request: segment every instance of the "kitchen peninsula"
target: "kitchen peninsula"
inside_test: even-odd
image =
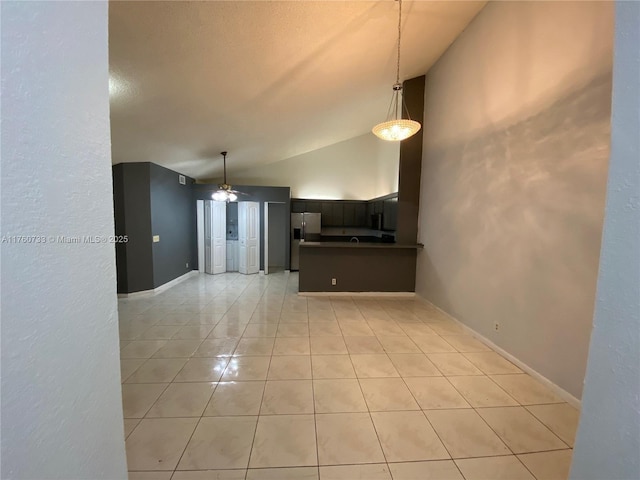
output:
[[[415,278],[417,249],[422,249],[423,245],[405,245],[392,243],[344,242],[302,242],[300,249],[299,292],[413,292],[415,288]]]

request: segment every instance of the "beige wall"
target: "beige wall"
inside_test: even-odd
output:
[[[425,98],[425,125],[420,212],[419,241],[426,244],[418,259],[417,292],[576,397],[581,397],[593,312],[605,194],[609,146],[613,3],[496,2],[488,4],[427,75]],[[494,331],[494,322],[499,322],[499,331]]]
[[[367,200],[397,191],[398,179],[399,145],[395,143],[381,141],[371,133],[367,134],[274,163],[230,174],[234,184],[281,186],[290,186],[292,198]]]

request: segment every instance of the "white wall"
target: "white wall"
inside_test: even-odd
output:
[[[640,479],[640,216],[640,71],[640,2],[616,2],[616,29],[613,88],[611,151],[603,241],[600,262],[594,325],[590,346],[580,424],[578,430],[570,478],[578,480],[626,479]]]
[[[428,73],[425,96],[425,123],[419,228],[419,240],[426,248],[418,254],[416,291],[576,397],[580,399],[591,330],[604,206],[609,147],[613,21],[613,3],[583,2],[490,2]]]
[[[14,479],[126,479],[119,361],[114,244],[63,244],[53,242],[50,236],[114,235],[111,172],[108,91],[108,11],[107,2],[1,2],[2,39],[2,210],[1,227],[3,236],[25,235],[42,236],[47,243],[3,243],[1,252],[2,358],[2,407],[1,478]]]
[[[367,200],[398,191],[399,144],[378,139],[371,132],[342,142],[277,162],[234,173],[228,175],[233,184],[284,186],[290,186],[292,198]]]

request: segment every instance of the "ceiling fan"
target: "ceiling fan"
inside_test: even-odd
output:
[[[218,185],[218,190],[212,194],[213,200],[217,201],[232,202],[236,201],[239,195],[243,195],[245,194],[236,190],[233,190],[232,186],[227,183],[226,172],[226,156],[228,152],[224,151],[220,153],[223,155],[223,168],[224,174],[223,179],[223,183]]]

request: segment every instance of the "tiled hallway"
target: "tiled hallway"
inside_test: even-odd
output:
[[[216,276],[196,275],[154,297],[122,299],[119,306],[126,447],[131,480],[260,479],[472,480],[567,479],[578,412],[511,363],[468,335],[453,321],[434,308],[413,299],[297,296],[297,275],[244,276],[230,273]]]

